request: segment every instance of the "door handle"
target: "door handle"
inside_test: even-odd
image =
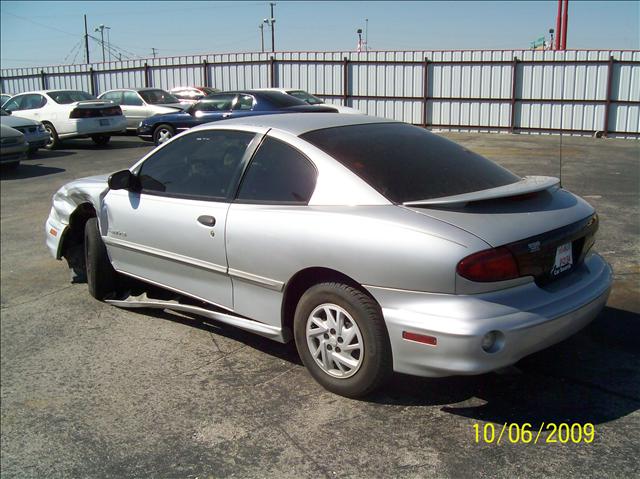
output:
[[[197,218],[198,222],[205,226],[210,227],[214,227],[216,223],[216,219],[212,216],[208,215],[202,215]]]

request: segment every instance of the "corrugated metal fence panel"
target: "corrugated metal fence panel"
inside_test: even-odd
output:
[[[468,131],[514,131],[547,133],[551,130],[572,130],[577,134],[591,134],[595,131],[609,131],[612,136],[637,137],[640,132],[640,51],[565,51],[498,50],[494,51],[410,51],[231,53],[145,59],[93,64],[93,86],[96,94],[115,88],[152,86],[167,89],[177,86],[207,84],[223,90],[277,86],[302,89],[323,96],[329,104],[347,104],[365,113],[429,126],[435,128]],[[43,88],[68,88],[92,91],[91,74],[87,65],[6,69],[1,71],[0,90],[15,93]]]

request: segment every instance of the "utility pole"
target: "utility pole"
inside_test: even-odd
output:
[[[153,58],[156,58],[156,53],[157,49],[156,48],[152,48],[152,52]]]
[[[89,50],[88,36],[87,23],[87,17],[85,13],[84,17],[85,37],[85,43],[86,63],[88,64],[90,63]]]
[[[260,29],[261,35],[261,52],[264,52],[264,23],[260,23],[258,27]]]
[[[275,25],[274,10],[274,6],[277,5],[273,2],[271,2],[270,5],[271,16],[270,17],[271,30],[272,42],[272,52],[275,52]]]

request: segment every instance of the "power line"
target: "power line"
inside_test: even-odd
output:
[[[77,38],[78,34],[68,32],[39,22],[34,21],[25,17],[19,16],[5,10],[3,10],[2,13],[7,14],[14,17],[34,24],[52,30]]]

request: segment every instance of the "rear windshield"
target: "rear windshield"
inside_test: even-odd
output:
[[[501,186],[517,182],[520,178],[489,160],[451,141],[433,134],[421,128],[401,123],[377,123],[329,128],[305,133],[300,137],[326,152],[352,171],[392,202],[399,203],[457,195]]]
[[[79,101],[91,100],[95,100],[96,97],[85,92],[81,91],[53,91],[48,93],[48,96],[52,98],[56,103],[61,104],[68,104],[73,103]]]
[[[319,98],[314,96],[307,92],[302,90],[293,90],[286,92],[290,95],[300,99],[311,105],[323,104],[325,102]]]
[[[158,89],[153,90],[143,90],[138,92],[145,102],[149,104],[168,104],[179,103],[179,99],[164,90]]]
[[[256,95],[263,98],[274,106],[277,107],[287,107],[291,106],[308,105],[305,101],[299,99],[291,96],[285,93],[280,92],[276,91],[270,91],[268,92],[260,92]]]

